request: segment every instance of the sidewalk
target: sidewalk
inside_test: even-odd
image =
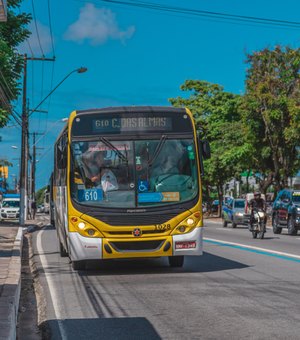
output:
[[[21,262],[22,240],[22,229],[17,223],[9,222],[0,222],[0,339],[16,339],[16,327],[18,310],[21,284]]]
[[[0,224],[0,340],[16,340],[16,331],[21,285],[21,262],[22,252],[23,232],[23,228],[19,226],[19,222],[2,221]],[[26,226],[39,224],[39,220],[26,220]]]

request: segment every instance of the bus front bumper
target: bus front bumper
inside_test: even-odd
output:
[[[195,256],[202,255],[203,241],[202,242],[203,228],[199,227],[187,234],[173,235],[161,238],[130,238],[126,239],[90,238],[84,237],[76,232],[71,232],[69,235],[70,256],[72,261],[84,260],[101,259],[128,258],[158,257],[165,256],[177,256],[188,255]]]

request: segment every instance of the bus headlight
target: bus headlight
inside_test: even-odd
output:
[[[94,236],[96,231],[93,229],[88,229],[87,232],[89,236]]]
[[[182,233],[184,233],[186,229],[186,227],[184,226],[180,226],[176,228]]]
[[[186,221],[189,226],[193,225],[195,221],[194,220],[193,218],[188,218]]]
[[[177,227],[173,230],[172,235],[189,233],[190,232],[198,225],[199,221],[200,221],[201,215],[199,212],[195,212],[194,214],[185,219],[180,223],[179,223]]]
[[[79,222],[78,225],[79,229],[84,229],[86,225],[84,222]]]
[[[81,220],[79,217],[75,216],[71,216],[69,221],[73,226],[75,230],[72,231],[76,231],[81,235],[85,237],[100,238],[104,237],[103,236],[101,232],[93,225],[88,222]]]

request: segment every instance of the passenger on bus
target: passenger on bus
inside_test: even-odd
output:
[[[105,161],[103,153],[98,151],[86,151],[82,156],[82,161],[84,165],[85,176],[88,178],[92,185],[101,187],[104,192],[114,190],[118,190],[118,184],[117,179],[113,171],[109,167],[109,162]]]
[[[166,141],[160,153],[153,163],[152,168],[150,171],[152,178],[155,177],[166,174],[178,174],[182,171],[181,167],[181,163],[180,161],[184,152],[183,147],[180,142],[174,141]]]

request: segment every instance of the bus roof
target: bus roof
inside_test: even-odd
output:
[[[139,112],[143,113],[156,112],[174,112],[181,113],[186,112],[185,108],[178,108],[170,106],[121,106],[119,107],[115,106],[117,107],[96,108],[85,110],[78,110],[77,109],[76,114],[80,114],[107,113],[134,113]]]

